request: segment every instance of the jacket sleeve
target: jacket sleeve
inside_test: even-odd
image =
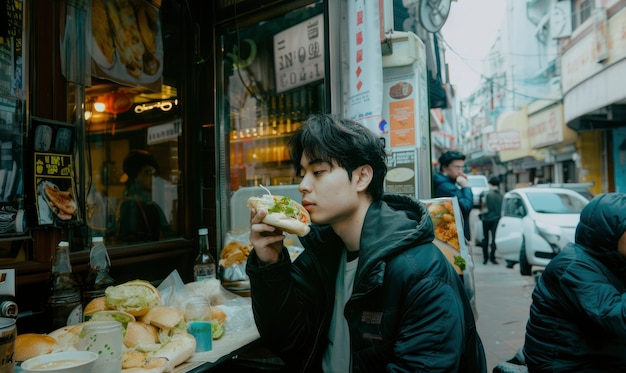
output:
[[[471,211],[473,207],[473,194],[470,187],[466,187],[457,190],[455,194],[457,196],[460,207],[466,217]]]
[[[282,254],[278,263],[265,267],[260,265],[253,249],[248,259],[246,270],[250,280],[253,313],[257,327],[265,345],[285,360],[297,360],[311,353],[322,324],[319,318],[325,313],[323,299],[323,285],[314,281],[305,282],[295,279],[303,274],[304,267],[293,267],[287,249],[283,248]],[[303,260],[309,254],[306,250],[299,256],[298,261]],[[309,275],[308,279],[314,278]]]
[[[450,264],[436,259],[428,270],[429,275],[423,276],[409,288],[401,311],[403,315],[399,326],[398,337],[394,344],[394,354],[397,358],[391,365],[387,367],[387,371],[417,371],[440,372],[458,372],[464,369],[461,365],[460,355],[466,350],[467,345],[466,340],[468,336],[466,320],[468,309],[463,303],[463,297],[459,294],[460,288],[460,282],[450,274],[451,268],[445,268]]]

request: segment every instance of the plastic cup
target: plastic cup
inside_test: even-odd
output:
[[[123,332],[122,324],[116,321],[90,321],[85,323],[80,334],[79,343],[79,349],[97,353],[98,357],[93,368],[93,372],[104,373],[117,373],[121,372],[122,360]]]
[[[203,352],[212,350],[212,323],[209,321],[192,321],[187,323],[188,328],[188,332],[193,335],[196,340],[196,347],[195,352]]]

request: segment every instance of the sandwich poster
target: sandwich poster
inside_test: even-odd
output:
[[[55,225],[73,222],[78,219],[78,207],[75,189],[73,145],[75,132],[73,127],[64,123],[58,122],[33,119],[33,123],[34,173],[34,185],[36,200],[37,221],[39,225]]]

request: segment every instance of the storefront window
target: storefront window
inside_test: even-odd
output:
[[[230,205],[223,204],[224,216],[230,216],[230,222],[226,223],[224,232],[246,225],[249,219],[245,201],[250,194],[263,194],[261,186],[288,190],[297,195],[297,180],[291,165],[287,145],[290,136],[308,115],[315,112],[324,112],[325,72],[325,35],[323,3],[317,2],[310,5],[288,11],[280,16],[259,21],[242,19],[219,27],[219,38],[223,52],[217,65],[222,67],[218,92],[223,95],[220,101],[220,140],[223,173],[230,176],[223,179],[221,183],[222,201],[229,201]]]
[[[96,94],[89,89],[86,116],[87,168],[86,199],[86,220],[92,236],[101,235],[111,243],[127,243],[155,241],[178,236],[178,206],[182,181],[179,160],[179,142],[182,132],[179,103],[174,87],[164,86],[161,92],[143,92],[139,89],[122,88],[112,84],[104,84],[94,87]]]
[[[85,215],[84,220],[90,237],[103,236],[108,245],[120,245],[167,240],[181,236],[179,205],[181,201],[183,180],[179,155],[182,144],[183,123],[178,88],[181,54],[175,49],[179,46],[175,12],[168,8],[172,1],[119,1],[117,7],[107,7],[103,0],[92,0],[90,16],[91,33],[87,33],[87,41],[92,40],[90,66],[92,84],[85,89],[84,119],[85,127]],[[130,7],[135,27],[125,26],[116,22],[130,22],[114,12],[123,12],[124,5]],[[133,30],[137,37],[128,37]]]

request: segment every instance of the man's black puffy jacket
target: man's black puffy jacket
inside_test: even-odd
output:
[[[626,259],[618,253],[618,240],[626,231],[626,198],[624,194],[607,194],[596,197],[583,209],[576,232],[575,243],[568,244],[564,250],[551,260],[535,286],[529,320],[527,324],[524,351],[525,359],[530,372],[626,372]]]
[[[405,196],[385,196],[384,201],[376,201],[370,206],[363,226],[358,266],[352,295],[344,311],[351,332],[352,372],[486,372],[486,362],[482,344],[477,332],[471,308],[458,275],[437,247],[432,243],[434,236],[430,215],[422,203]],[[313,225],[311,233],[300,239],[305,249],[292,264],[284,249],[279,263],[266,267],[260,267],[253,250],[246,265],[250,279],[253,309],[256,323],[265,345],[283,358],[293,372],[321,372],[321,361],[328,344],[329,325],[333,306],[335,280],[344,245],[329,227]]]

